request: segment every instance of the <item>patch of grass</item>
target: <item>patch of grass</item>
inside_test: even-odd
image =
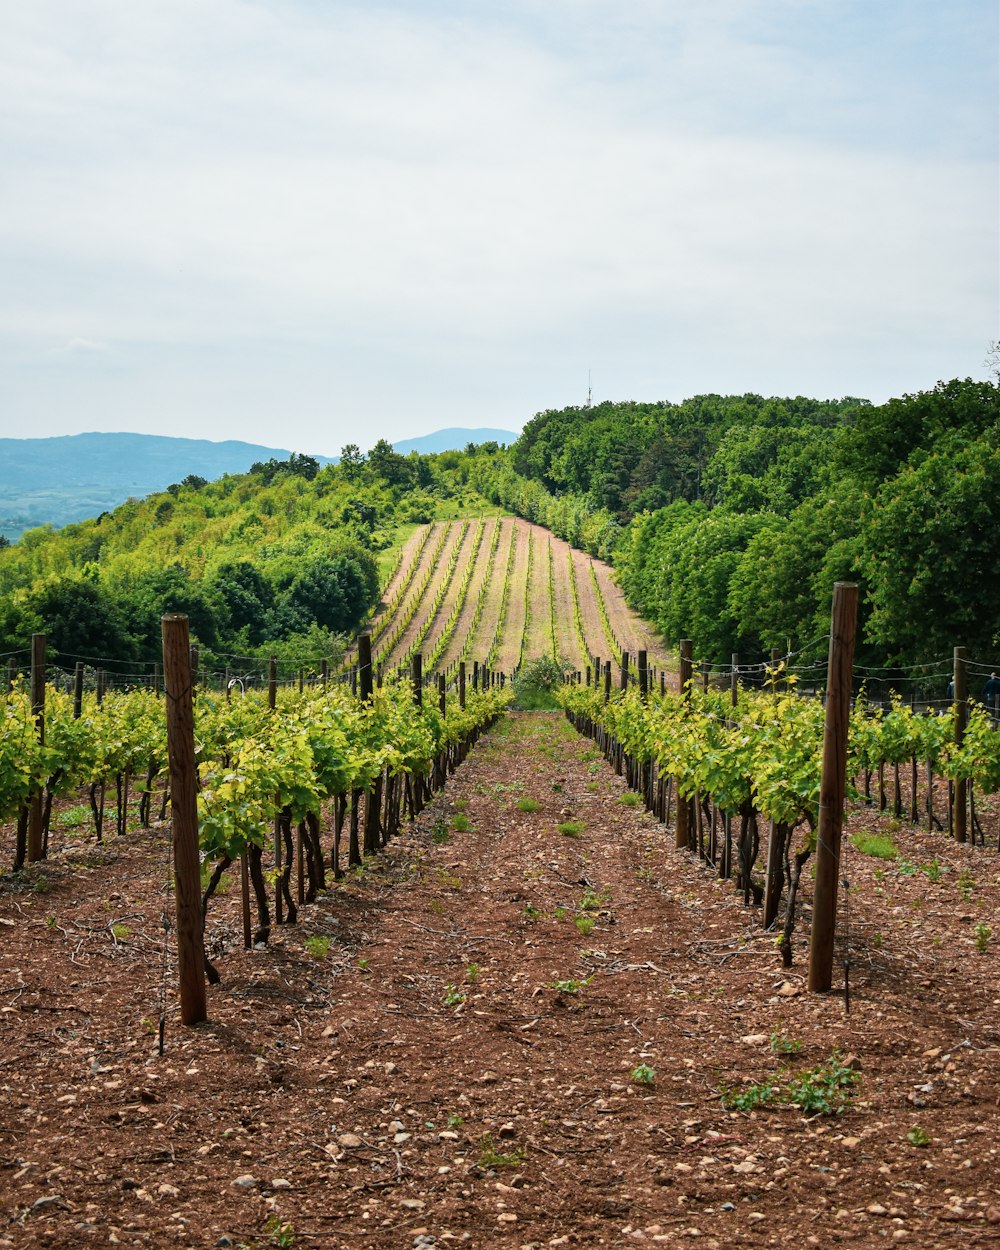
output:
[[[88,805],[75,805],[64,809],[56,815],[53,823],[60,829],[74,829],[89,823],[92,819],[92,814]]]
[[[578,994],[592,982],[594,974],[584,979],[577,978],[557,979],[550,984],[550,988],[554,989],[558,994],[573,996]]]
[[[459,812],[454,815],[451,822],[452,829],[457,832],[469,832],[472,827],[469,818],[465,813]]]
[[[437,881],[440,886],[460,892],[462,885],[462,879],[455,874],[444,869],[438,871],[437,876]]]
[[[910,1129],[906,1134],[906,1140],[912,1145],[919,1148],[924,1148],[930,1145],[932,1139],[930,1134],[921,1126],[917,1125]]]
[[[525,796],[519,799],[516,805],[518,810],[524,813],[530,813],[538,811],[541,806],[540,802],[533,798]]]
[[[772,1052],[784,1054],[794,1054],[801,1050],[802,1045],[801,1041],[789,1038],[783,1030],[773,1030],[770,1036],[770,1048]]]
[[[632,791],[627,791],[618,798],[618,804],[629,807],[635,807],[640,805],[642,801],[640,795]]]
[[[568,820],[557,825],[557,829],[562,835],[575,838],[580,836],[584,832],[585,824],[583,821],[575,820]]]
[[[649,1065],[645,1063],[641,1063],[631,1070],[630,1077],[633,1083],[648,1086],[653,1086],[655,1079],[655,1070]]]
[[[131,934],[129,927],[123,923],[119,922],[111,925],[110,931],[116,943],[126,941],[130,938]]]
[[[828,1060],[796,1075],[780,1073],[759,1084],[753,1085],[741,1091],[720,1087],[720,1093],[724,1107],[734,1110],[752,1110],[769,1105],[797,1105],[807,1116],[840,1114],[846,1107],[860,1078],[860,1073],[853,1067],[845,1064],[839,1051],[834,1050]]]
[[[941,865],[936,855],[931,862],[920,866],[921,870],[927,875],[929,881],[933,883],[938,883],[946,869]]]
[[[526,1151],[521,1147],[514,1146],[504,1151],[499,1149],[491,1134],[485,1132],[478,1141],[479,1155],[477,1161],[478,1166],[485,1170],[494,1170],[500,1168],[520,1167],[526,1158]]]
[[[462,1004],[466,1001],[466,995],[453,984],[447,984],[441,1000],[442,1004],[448,1007],[458,1006]]]
[[[465,972],[466,980],[471,984],[475,983],[478,979],[481,971],[481,967],[478,963],[472,962],[466,966]]]
[[[599,910],[611,901],[611,894],[609,890],[596,890],[590,886],[585,886],[581,902],[581,910],[586,911],[594,911]]]
[[[989,948],[990,941],[993,933],[991,925],[981,922],[975,926],[975,944],[977,951],[981,954],[986,954]]]
[[[890,835],[880,833],[859,831],[851,836],[852,845],[862,854],[874,858],[886,860],[894,860],[898,858],[899,851]]]
[[[596,921],[592,916],[580,915],[576,917],[574,922],[576,927],[582,936],[589,936],[594,929]]]
[[[331,944],[331,937],[323,935],[310,935],[304,939],[304,947],[309,954],[315,959],[320,960],[324,958],[328,952]]]
[[[973,876],[967,868],[963,868],[958,877],[957,883],[963,899],[966,902],[971,901],[972,891],[975,885],[975,880]]]

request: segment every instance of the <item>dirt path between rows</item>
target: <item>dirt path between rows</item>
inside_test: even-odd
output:
[[[209,991],[209,1024],[186,1030],[177,1021],[172,960],[162,963],[166,830],[138,831],[100,847],[62,832],[54,859],[0,885],[0,1245],[22,1248],[95,1246],[506,1247],[669,1245],[714,1250],[735,1246],[974,1247],[1000,1245],[998,1062],[1000,1058],[996,941],[981,955],[972,946],[973,922],[994,914],[1000,893],[996,852],[956,848],[942,837],[904,831],[913,872],[849,861],[853,1001],[803,994],[804,936],[790,974],[732,887],[673,847],[673,837],[627,801],[621,781],[559,715],[515,714],[492,731],[409,832],[302,912],[302,924],[277,930],[268,949],[242,951],[235,887],[211,905],[207,938],[224,980]],[[819,1070],[836,1046],[860,1078],[844,1114],[809,1118],[785,1099],[755,1111],[725,1110],[719,1091]],[[168,987],[165,1053],[156,1052],[162,986]],[[915,871],[934,851],[937,875]],[[0,852],[9,863],[12,831],[6,828]]]

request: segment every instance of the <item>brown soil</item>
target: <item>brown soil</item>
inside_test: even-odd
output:
[[[1000,890],[996,850],[959,847],[942,835],[895,827],[904,861],[873,861],[845,845],[844,873],[852,883],[838,959],[850,956],[852,995],[809,996],[803,990],[808,905],[790,973],[733,888],[673,846],[673,835],[621,799],[623,784],[558,715],[512,715],[484,740],[414,827],[255,951],[242,950],[236,888],[211,904],[207,937],[223,981],[209,990],[209,1024],[185,1030],[178,1022],[173,954],[163,955],[167,828],[134,832],[95,848],[89,836],[54,832],[52,859],[0,884],[0,1149],[0,1245],[21,1247],[138,1246],[503,1247],[674,1245],[706,1250],[733,1246],[976,1247],[1000,1244],[998,934],[976,949],[976,925],[995,924]],[[858,1067],[860,1084],[842,1115],[809,1117],[787,1103],[751,1112],[724,1109],[719,1091],[818,1068],[836,1047]],[[316,959],[303,948],[306,936],[329,937],[329,950]],[[162,991],[166,994],[165,1052],[156,1048]],[[865,811],[852,825],[892,824]],[[6,828],[0,851],[9,863],[13,832]],[[986,826],[993,841],[998,813],[986,806]]]
[[[527,572],[528,540],[526,531],[518,520],[511,518],[511,541],[516,543],[510,577],[504,634],[497,660],[497,667],[504,672],[512,672],[521,654],[521,644],[524,631],[525,615],[525,583]],[[492,617],[492,624],[487,637],[493,638],[497,625],[497,615],[499,611],[499,597],[498,593],[496,612]],[[499,567],[501,575],[507,564],[503,564]]]

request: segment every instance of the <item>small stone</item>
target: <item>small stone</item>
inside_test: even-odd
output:
[[[852,1149],[857,1147],[860,1143],[861,1139],[855,1136],[848,1136],[843,1138],[841,1144],[846,1148]]]
[[[232,1240],[227,1236],[223,1235],[216,1241],[215,1246],[221,1250],[225,1250],[225,1248],[232,1247],[234,1244]]]
[[[801,986],[785,980],[777,990],[777,994],[782,997],[793,997],[801,995],[803,991]]]
[[[384,1070],[386,1075],[396,1075],[399,1071],[398,1067],[394,1062],[389,1062],[384,1065]]]
[[[769,1038],[767,1034],[758,1033],[744,1036],[740,1038],[741,1043],[748,1046],[760,1046],[768,1043]]]
[[[1000,1206],[991,1205],[987,1209],[985,1218],[988,1223],[995,1224],[1000,1224]]]
[[[410,1198],[401,1199],[400,1206],[407,1210],[418,1211],[422,1210],[426,1204],[423,1200]]]
[[[259,1183],[256,1177],[250,1174],[243,1174],[235,1179],[232,1183],[233,1186],[248,1189],[257,1187]]]
[[[873,1215],[880,1216],[884,1216],[888,1214],[888,1209],[875,1201],[867,1206],[867,1212]]]
[[[337,1136],[337,1143],[344,1149],[355,1149],[363,1145],[361,1138],[353,1133],[346,1132]]]
[[[518,1222],[518,1216],[512,1212],[503,1212],[498,1217],[498,1222],[512,1224]]]
[[[272,1190],[288,1190],[292,1189],[292,1183],[286,1178],[273,1178],[270,1185]]]
[[[157,1188],[157,1192],[160,1196],[172,1198],[176,1198],[180,1196],[180,1190],[176,1187],[167,1183],[161,1183]]]
[[[508,1122],[498,1128],[498,1136],[503,1139],[508,1139],[516,1137],[516,1129],[514,1123]]]
[[[758,1212],[749,1212],[746,1218],[748,1222],[755,1223],[759,1223],[766,1220],[765,1214]]]
[[[394,1134],[393,1140],[395,1144],[401,1144],[411,1139],[412,1134],[407,1132],[398,1132]]]

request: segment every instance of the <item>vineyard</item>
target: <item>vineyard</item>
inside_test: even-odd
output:
[[[762,671],[760,683],[678,682],[666,650],[624,606],[606,568],[524,520],[478,517],[417,527],[397,555],[363,643],[336,672],[318,664],[292,681],[194,672],[179,695],[192,703],[209,1021],[187,1030],[178,1017],[166,705],[157,675],[137,675],[132,689],[90,688],[82,659],[42,690],[16,655],[0,710],[0,852],[13,868],[0,878],[0,1062],[5,1098],[0,1120],[0,1246],[93,1244],[388,1247],[682,1244],[714,1250],[735,1244],[987,1246],[999,1239],[997,940],[1000,730],[976,702],[956,733],[955,710],[856,699],[848,736],[849,818],[841,851],[835,994],[803,992],[820,790],[823,702],[796,694],[787,667]],[[545,655],[563,657],[572,679],[556,693],[562,713],[510,712],[516,670]]]

